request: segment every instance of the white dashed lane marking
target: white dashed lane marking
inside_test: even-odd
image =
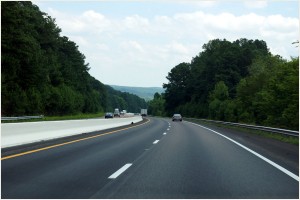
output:
[[[132,164],[133,163],[127,163],[129,164],[125,164],[124,166],[114,173],[109,177],[107,178],[111,179],[115,179],[116,178],[129,168]]]
[[[152,143],[155,144],[156,144],[160,141],[158,140],[156,140]]]

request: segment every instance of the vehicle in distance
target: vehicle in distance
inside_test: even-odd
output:
[[[141,109],[141,115],[143,116],[147,116],[147,109]]]
[[[182,116],[179,114],[174,114],[172,118],[172,121],[182,121]]]
[[[114,116],[114,114],[110,112],[106,112],[108,113],[105,113],[105,119],[109,118],[113,118]]]
[[[118,108],[117,107],[114,111],[114,118],[116,116],[120,117],[120,113]]]
[[[123,116],[127,114],[127,111],[126,110],[122,110],[120,113],[121,116]]]

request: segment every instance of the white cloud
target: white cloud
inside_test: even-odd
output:
[[[84,46],[88,46],[90,45],[86,38],[82,36],[71,35],[69,36],[70,40],[75,41],[76,41],[77,45],[81,46],[80,47]]]
[[[238,16],[234,15],[230,13],[221,13],[216,15],[208,14],[201,12],[196,12],[192,13],[183,13],[175,15],[174,18],[180,24],[185,27],[184,30],[185,35],[189,35],[196,38],[200,34],[209,40],[213,37],[224,38],[228,39],[233,38],[237,39],[243,37],[247,37],[261,39],[278,43],[278,42],[283,44],[290,40],[298,38],[299,28],[299,20],[296,18],[283,17],[282,15],[272,15],[267,17],[259,15],[252,13],[244,15]]]
[[[299,24],[299,19],[294,18],[284,17],[281,15],[270,15],[272,16],[268,16],[265,20],[266,20],[266,29],[267,27],[270,31],[271,30],[282,33],[288,33],[296,31],[300,31],[297,28],[297,24]]]
[[[246,1],[245,0],[244,4],[247,8],[251,8],[260,9],[267,7],[268,3],[266,0],[252,0],[248,1],[250,0]]]
[[[150,27],[149,20],[146,18],[142,17],[138,15],[132,15],[134,16],[129,16],[127,17],[121,22],[124,27],[128,30],[136,32],[148,32]]]
[[[179,13],[172,15],[156,15],[152,17],[148,17],[137,15],[130,15],[119,18],[112,18],[94,10],[88,10],[77,15],[60,12],[51,8],[49,14],[53,17],[57,19],[57,24],[62,30],[64,35],[68,36],[78,44],[80,50],[86,55],[86,62],[90,62],[91,74],[101,81],[107,84],[139,85],[144,86],[159,86],[166,81],[165,77],[172,67],[182,62],[188,62],[200,52],[202,45],[212,39],[220,38],[224,38],[231,41],[242,38],[265,40],[273,53],[282,55],[286,58],[293,56],[298,55],[297,49],[290,43],[297,40],[299,36],[299,19],[275,15],[265,16],[253,13],[241,15],[236,15],[226,12],[215,14],[209,14],[202,11]],[[137,74],[145,74],[152,77],[146,80],[142,78]],[[119,76],[115,80],[110,77]],[[260,2],[261,7],[264,3]],[[134,76],[136,78],[127,78]]]
[[[99,22],[106,20],[105,19],[104,15],[103,15],[92,10],[89,10],[87,11],[82,14],[82,18],[87,21],[90,22],[94,23],[95,21],[96,23]]]
[[[158,23],[162,24],[163,25],[171,25],[172,23],[172,19],[170,17],[166,16],[155,16],[155,22]]]
[[[92,31],[96,33],[100,33],[110,28],[111,26],[112,25],[110,20],[105,17],[103,15],[92,10],[89,10],[85,12],[80,16],[79,15],[79,20],[83,22],[86,26],[85,27],[86,30]]]
[[[174,41],[175,42],[172,42],[169,46],[168,44],[168,48],[172,51],[171,52],[178,54],[188,54],[189,52],[188,48],[186,47],[182,44]]]
[[[54,9],[50,8],[48,10],[48,14],[54,18],[56,19],[56,21],[60,28],[64,29],[62,30],[71,33],[78,32],[82,31],[86,25],[85,22],[67,13],[64,13]]]
[[[197,6],[204,8],[207,8],[216,6],[218,2],[216,1],[211,0],[207,1],[197,1]]]
[[[142,52],[140,53],[144,52],[144,48],[136,41],[127,41],[122,43],[121,42],[121,46],[120,44],[121,48],[122,48],[126,51],[132,51],[130,50],[137,52]]]
[[[200,8],[210,8],[216,6],[219,2],[216,0],[199,0],[201,1],[197,0],[186,0],[184,1],[178,1],[182,4],[188,4],[199,7]]]
[[[87,32],[91,31],[95,33],[99,33],[109,29],[112,25],[109,19],[108,19],[103,15],[92,10],[88,10],[78,15],[70,14],[62,12],[60,12],[51,8],[49,8],[49,14],[55,18],[56,18],[57,24],[62,28],[64,32],[68,33]]]
[[[106,44],[100,43],[98,43],[96,44],[97,50],[102,51],[106,51],[110,50],[110,47]]]

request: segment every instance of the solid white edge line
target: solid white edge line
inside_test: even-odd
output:
[[[252,150],[243,145],[228,137],[218,132],[203,126],[191,122],[187,122],[196,125],[213,132],[225,138],[239,146],[251,153],[268,163],[272,165],[274,167],[278,169],[284,173],[291,177],[299,182],[299,177],[291,172],[284,168],[272,161],[263,156]]]
[[[133,164],[129,163],[127,164],[124,165],[124,166],[114,173],[109,177],[107,178],[111,179],[115,179],[116,178],[126,170]]]
[[[156,144],[160,141],[158,140],[156,140],[152,143],[155,144]]]

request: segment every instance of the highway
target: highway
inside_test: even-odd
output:
[[[3,156],[1,163],[1,198],[35,199],[72,198],[168,198],[288,198],[299,199],[299,192],[298,161],[293,162],[294,166],[275,157],[262,155],[254,149],[249,149],[241,144],[217,131],[187,122],[173,122],[169,119],[163,118],[150,118],[143,124],[138,124],[118,130],[105,131],[88,138],[71,142],[64,142],[56,146],[35,151],[29,151],[24,155],[15,153],[12,157]]]

